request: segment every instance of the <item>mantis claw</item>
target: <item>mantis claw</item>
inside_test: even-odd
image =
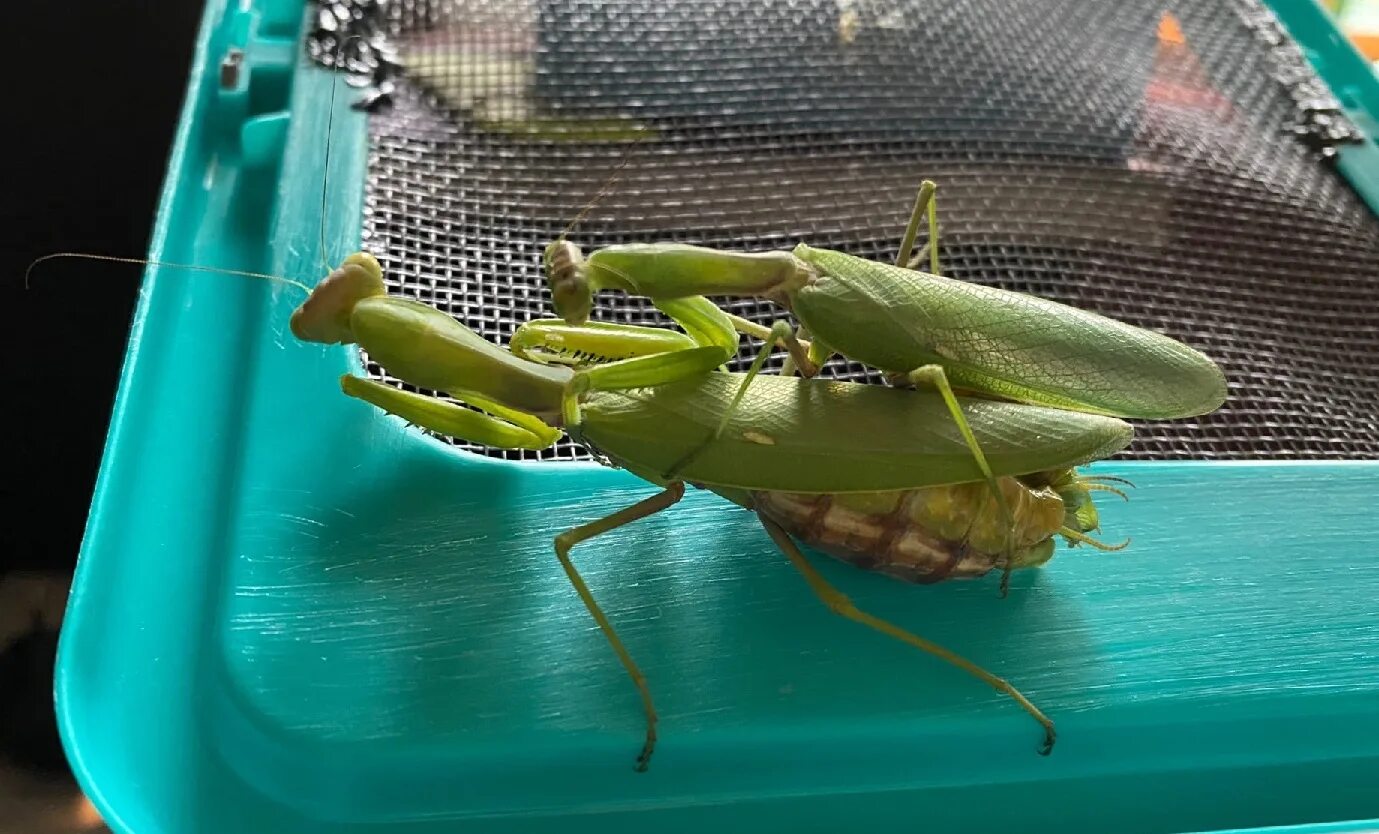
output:
[[[574,375],[566,386],[561,399],[562,407],[562,420],[566,429],[578,428],[582,420],[581,412],[579,406],[579,397],[590,390],[591,384],[589,377],[583,371]]]
[[[639,754],[634,767],[635,772],[647,772],[652,754],[653,750],[653,744],[648,742]]]
[[[1086,544],[1098,550],[1112,552],[1123,550],[1131,543],[1129,537],[1117,545],[1110,545],[1065,526],[1059,529],[1059,534],[1069,540],[1070,547],[1079,543]]]

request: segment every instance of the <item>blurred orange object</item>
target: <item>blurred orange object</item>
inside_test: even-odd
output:
[[[1338,27],[1356,47],[1359,52],[1370,61],[1379,61],[1379,0],[1350,0],[1346,2],[1334,1],[1324,4],[1335,18]]]
[[[1157,31],[1157,44],[1153,72],[1146,90],[1146,98],[1151,105],[1189,109],[1213,113],[1222,121],[1226,121],[1234,112],[1229,99],[1218,91],[1209,78],[1198,57],[1188,44],[1180,23],[1175,15],[1166,11],[1160,18]]]

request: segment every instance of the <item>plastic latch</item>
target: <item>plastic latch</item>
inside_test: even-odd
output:
[[[1362,131],[1371,142],[1379,142],[1379,121],[1374,116],[1371,107],[1367,106],[1364,97],[1367,91],[1356,85],[1346,85],[1337,90],[1337,97],[1347,115],[1360,131]]]
[[[216,119],[226,139],[237,143],[247,167],[271,166],[280,160],[285,143],[292,75],[297,58],[297,34],[301,24],[300,4],[286,0],[257,0],[257,2],[235,4],[227,13],[221,27],[223,46],[219,56],[216,78]]]

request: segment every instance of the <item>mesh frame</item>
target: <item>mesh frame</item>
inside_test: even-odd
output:
[[[1362,139],[1270,13],[1256,2],[997,0],[869,2],[858,0],[504,1],[353,0],[321,7],[343,25],[307,39],[312,55],[330,64],[340,30],[368,34],[346,47],[349,65],[385,87],[390,105],[372,116],[362,241],[384,263],[390,291],[433,304],[501,345],[523,320],[552,317],[540,256],[620,165],[617,181],[570,235],[585,251],[620,242],[673,241],[744,250],[789,247],[802,242],[891,261],[921,177],[938,181],[944,274],[1040,295],[1164,332],[1206,352],[1224,366],[1231,389],[1226,406],[1208,417],[1168,422],[1135,421],[1138,439],[1120,457],[1147,459],[1379,459],[1379,223],[1329,161],[1339,146]],[[668,325],[644,300],[603,292],[594,319]],[[654,128],[654,139],[590,139],[570,128],[611,122]],[[564,440],[542,453],[462,447],[509,459],[586,459],[587,452]],[[784,311],[755,300],[714,299],[732,312],[766,324]],[[835,358],[824,375],[879,382],[869,369]],[[402,386],[364,356],[370,375]],[[745,367],[755,346],[745,344],[735,367]]]

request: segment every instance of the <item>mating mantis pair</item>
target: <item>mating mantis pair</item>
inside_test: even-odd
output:
[[[803,245],[790,252],[749,254],[667,245],[610,247],[587,258],[563,238],[547,248],[546,263],[560,320],[528,321],[504,351],[433,307],[386,295],[378,261],[357,253],[318,285],[292,316],[292,332],[303,341],[360,345],[393,376],[423,388],[446,392],[470,409],[350,375],[341,378],[343,392],[433,432],[504,449],[544,449],[566,432],[604,459],[663,489],[658,494],[555,537],[556,557],[641,694],[648,727],[637,765],[644,770],[655,747],[657,718],[648,683],[570,559],[573,545],[672,506],[689,482],[755,513],[768,534],[830,610],[957,665],[1012,698],[1044,727],[1043,753],[1055,743],[1054,724],[1012,685],[941,647],[858,609],[809,565],[794,538],[867,568],[922,582],[1037,566],[1052,557],[1055,537],[1105,547],[1087,535],[1098,527],[1092,492],[1118,490],[1103,479],[1080,477],[1074,467],[1115,454],[1134,436],[1119,416],[1170,417],[1207,413],[1225,401],[1224,375],[1206,356],[1164,336],[1041,299],[916,272],[909,256],[922,217],[930,218],[930,269],[937,271],[937,242],[932,183],[920,189],[895,267]],[[646,295],[684,332],[588,322],[592,293],[606,286]],[[752,295],[780,301],[814,336],[807,344],[783,321],[768,329],[727,315],[705,295]],[[810,379],[832,350],[877,367],[917,390]],[[765,340],[745,375],[720,369],[737,351],[739,329]],[[775,344],[785,344],[801,377],[758,375]]]
[[[935,183],[922,182],[893,266],[802,244],[790,252],[736,253],[678,244],[625,245],[598,250],[587,258],[563,237],[546,248],[544,261],[559,322],[533,322],[533,334],[547,334],[544,345],[514,344],[528,352],[542,348],[554,359],[591,312],[593,295],[604,288],[645,296],[689,333],[696,346],[684,350],[722,349],[724,361],[735,353],[734,328],[783,345],[790,352],[784,372],[813,376],[833,351],[881,370],[895,383],[932,387],[939,392],[1008,525],[1015,522],[955,395],[955,388],[976,396],[1116,417],[1170,419],[1202,415],[1220,408],[1226,397],[1225,377],[1218,366],[1202,353],[1161,334],[1045,299],[940,277]],[[755,297],[775,302],[792,312],[814,339],[808,346],[783,322],[769,330],[726,314],[703,296]],[[916,271],[925,253],[911,257],[919,227],[927,218],[929,274]],[[1006,570],[1001,584],[1004,593],[1011,573]]]
[[[830,610],[958,666],[1014,700],[1043,726],[1045,754],[1055,743],[1054,723],[1013,686],[966,659],[858,608],[811,567],[794,539],[863,567],[922,583],[984,574],[1040,565],[1052,557],[1056,538],[1105,547],[1088,535],[1099,527],[1093,492],[1121,493],[1108,479],[1079,476],[1074,467],[1107,457],[1129,445],[1134,433],[1119,417],[1176,418],[1208,413],[1225,401],[1224,376],[1206,356],[1164,336],[1054,302],[940,277],[934,185],[922,185],[893,266],[802,244],[790,252],[744,253],[660,244],[609,247],[585,256],[562,236],[544,254],[558,320],[528,321],[503,350],[435,308],[386,294],[378,261],[363,252],[352,256],[312,289],[281,277],[309,294],[291,317],[291,331],[303,342],[359,345],[394,376],[416,386],[448,393],[470,409],[351,375],[341,377],[342,392],[439,434],[503,449],[545,449],[566,432],[608,461],[661,488],[657,495],[555,536],[556,558],[638,688],[648,724],[637,767],[644,770],[656,745],[657,718],[649,685],[570,559],[574,545],[674,505],[691,483],[755,513],[768,535]],[[647,296],[685,331],[588,322],[594,293],[603,288]],[[769,328],[729,316],[706,298],[725,295],[767,298],[795,315],[800,333],[782,321]],[[907,389],[812,378],[833,352],[880,369]],[[721,370],[738,349],[740,331],[764,340],[762,349],[745,375]],[[928,274],[910,254],[924,219],[929,223]],[[759,374],[777,343],[789,351],[786,374]]]

